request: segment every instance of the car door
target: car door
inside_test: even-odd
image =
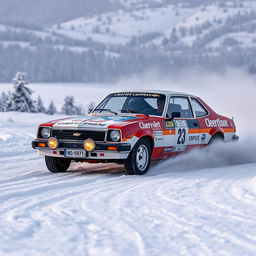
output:
[[[170,118],[173,112],[180,112],[180,118],[174,118],[172,122],[174,132],[172,132],[172,136],[169,136],[165,146],[172,148],[171,152],[181,152],[185,150],[192,145],[196,145],[198,137],[194,135],[195,132],[199,132],[199,123],[194,117],[189,98],[184,96],[172,96],[169,101],[169,105],[168,107],[167,114]]]
[[[200,127],[198,128],[200,128],[197,134],[196,135],[196,130],[195,133],[196,137],[197,135],[198,140],[198,144],[203,145],[208,144],[211,137],[209,134],[209,127],[208,130],[205,124],[205,119],[209,114],[208,110],[204,107],[204,106],[197,98],[191,97],[190,99],[193,112]]]

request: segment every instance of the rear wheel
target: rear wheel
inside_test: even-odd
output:
[[[45,156],[45,162],[47,167],[49,171],[54,173],[65,172],[69,168],[71,161],[70,159],[60,158],[53,157],[47,156]]]
[[[209,142],[208,145],[212,145],[218,143],[219,142],[223,142],[223,138],[220,134],[216,134],[213,136],[212,137]]]
[[[127,175],[142,175],[146,174],[150,166],[151,158],[151,148],[149,143],[146,139],[143,139],[139,140],[130,153],[127,159],[126,159],[124,163],[125,167],[125,171]]]

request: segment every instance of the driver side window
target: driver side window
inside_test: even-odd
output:
[[[174,96],[176,97],[171,97],[168,108],[168,116],[170,116],[172,112],[180,112],[181,114],[180,118],[193,118],[193,113],[191,107],[191,106],[187,97],[182,97]]]

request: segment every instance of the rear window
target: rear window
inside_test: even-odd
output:
[[[192,98],[191,101],[193,110],[194,110],[196,117],[199,117],[197,118],[205,116],[209,113],[208,112],[203,106],[197,99]]]

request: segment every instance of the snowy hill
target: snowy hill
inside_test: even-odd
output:
[[[43,28],[44,26],[69,20],[84,15],[90,15],[112,10],[120,6],[119,4],[115,4],[108,0],[100,1],[102,0],[76,0],[75,5],[72,1],[66,0],[36,0],[38,1],[30,0],[0,0],[0,23],[6,23],[14,25],[20,25],[34,27],[39,27]]]
[[[86,0],[77,12],[70,8],[73,18],[64,18],[49,24],[42,22],[43,27],[30,25],[24,27],[23,23],[5,23],[0,19],[0,54],[4,61],[0,63],[0,81],[7,82],[19,69],[28,72],[32,81],[45,82],[112,82],[127,76],[144,73],[153,70],[165,74],[175,75],[185,69],[192,67],[208,69],[219,72],[231,67],[247,69],[252,73],[256,73],[256,5],[255,1],[249,0],[210,1],[206,0],[185,0],[181,1],[173,0],[156,0],[152,1],[140,0],[112,0],[109,6],[105,0],[103,6],[97,1]],[[62,5],[55,4],[60,7],[64,14],[68,9],[66,0]],[[39,4],[31,5],[31,11]],[[99,11],[91,12],[90,8],[95,8]],[[88,6],[88,12],[86,11],[84,6]],[[25,5],[27,9],[30,5]]]
[[[130,10],[119,10],[116,12],[112,12],[100,15],[96,15],[91,18],[81,18],[53,27],[53,31],[75,38],[84,39],[91,38],[92,40],[107,43],[121,44],[128,43],[133,37],[142,36],[145,34],[154,34],[159,35],[164,34],[181,21],[184,20],[194,12],[194,8],[176,7],[173,5],[168,5],[166,6],[161,6],[158,8],[141,8]]]
[[[221,3],[218,1],[213,1],[200,5],[191,6],[185,3],[177,4],[168,4],[161,1],[155,1],[154,4],[147,4],[142,1],[125,2],[129,8],[118,10],[115,12],[108,12],[90,17],[83,17],[54,26],[53,31],[72,38],[78,38],[84,40],[90,38],[95,41],[113,44],[122,44],[127,43],[135,37],[142,37],[147,35],[151,35],[151,39],[158,43],[157,45],[161,44],[164,38],[170,37],[173,29],[176,29],[179,37],[179,43],[186,44],[191,46],[198,38],[210,32],[215,29],[222,27],[225,22],[238,14],[243,15],[249,14],[256,11],[256,3],[250,0],[246,1],[230,1],[226,3]],[[225,37],[225,30],[220,36]],[[254,24],[256,17],[252,18]],[[229,33],[228,37],[233,37]],[[230,26],[235,25],[230,23]],[[212,37],[212,40],[217,39]]]

